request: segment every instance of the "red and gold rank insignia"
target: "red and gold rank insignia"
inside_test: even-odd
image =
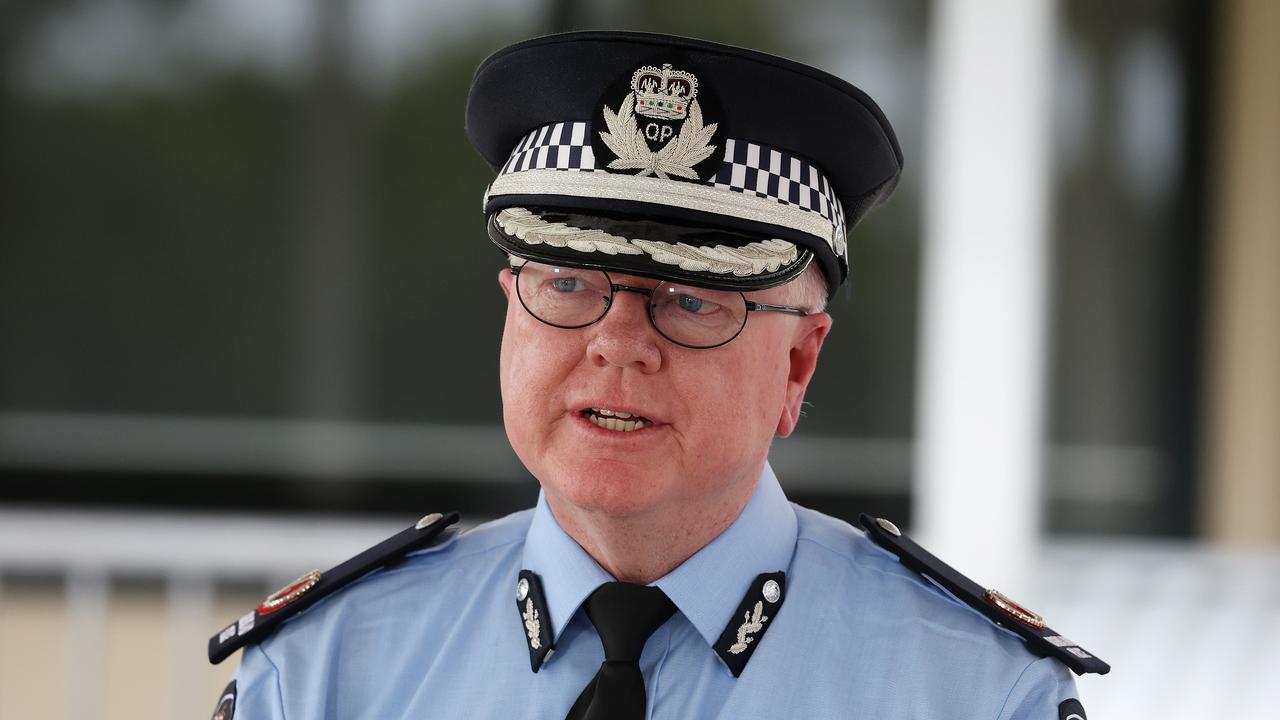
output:
[[[322,574],[320,570],[316,569],[306,573],[270,595],[257,606],[258,615],[266,615],[288,606],[314,587],[320,581]]]
[[[988,589],[985,594],[985,599],[1008,615],[1028,626],[1037,629],[1045,628],[1045,621],[1040,615],[1031,611],[994,589]]]

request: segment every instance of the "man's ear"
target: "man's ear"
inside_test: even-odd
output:
[[[777,436],[785,438],[791,434],[798,423],[806,389],[815,371],[821,348],[832,326],[832,318],[826,313],[816,313],[802,318],[789,353],[789,370],[784,404],[776,430]]]
[[[498,280],[505,297],[509,300],[513,289],[514,276],[509,269],[505,267],[499,271]]]

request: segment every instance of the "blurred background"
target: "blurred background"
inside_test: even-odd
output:
[[[1116,669],[1079,682],[1092,717],[1274,718],[1280,673],[1280,290],[1280,5],[1268,1],[720,0],[701,2],[601,0],[52,0],[0,3],[0,718],[173,718],[208,713],[237,660],[212,668],[204,659],[206,638],[301,571],[331,566],[431,511],[460,510],[469,524],[532,505],[538,489],[509,448],[501,426],[496,364],[504,303],[494,278],[502,259],[484,236],[479,200],[492,175],[462,134],[463,103],[474,66],[495,48],[545,32],[585,28],[652,29],[753,47],[821,66],[869,92],[894,124],[908,162],[898,193],[851,234],[851,281],[830,307],[836,321],[797,436],[775,444],[771,460],[792,499],[854,522],[859,511],[897,519],[958,568],[1018,598]]]

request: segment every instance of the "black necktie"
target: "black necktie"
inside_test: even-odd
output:
[[[605,659],[596,675],[584,689],[568,713],[566,720],[644,720],[646,695],[639,660],[647,638],[672,616],[676,607],[659,588],[619,582],[602,584],[584,602],[587,615],[599,633],[605,652]]]

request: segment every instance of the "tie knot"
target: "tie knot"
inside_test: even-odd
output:
[[[676,607],[660,588],[610,581],[600,586],[584,602],[586,613],[600,635],[607,661],[638,662],[644,646],[649,636],[674,614]]]

